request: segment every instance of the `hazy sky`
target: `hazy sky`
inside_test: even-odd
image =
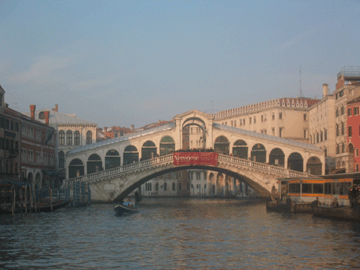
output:
[[[117,125],[129,127],[133,124],[138,127],[160,120],[170,120],[176,115],[194,109],[209,113],[282,97],[296,97],[300,91],[300,65],[303,96],[312,97],[322,97],[322,83],[328,83],[332,92],[335,87],[337,73],[345,66],[360,66],[360,1],[349,1],[269,1],[211,0],[157,1],[148,0],[110,1],[101,0],[41,1],[0,0],[0,83],[6,92],[6,101],[13,109],[28,113],[30,104],[37,104],[37,109],[52,108],[59,103],[59,112],[74,113],[80,118],[97,123],[100,127]]]

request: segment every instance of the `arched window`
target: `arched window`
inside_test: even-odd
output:
[[[86,134],[86,144],[91,144],[92,142],[92,132],[90,131],[89,130]]]
[[[80,145],[80,132],[79,131],[75,131],[74,136],[74,144],[76,145]]]
[[[59,145],[65,145],[65,132],[62,130],[60,130],[59,133]]]
[[[64,168],[65,160],[65,156],[63,151],[60,151],[58,155],[59,157],[59,168],[63,169]]]
[[[66,133],[66,145],[72,145],[72,131],[68,130]]]
[[[45,119],[45,117],[44,112],[40,112],[39,115],[39,119]]]

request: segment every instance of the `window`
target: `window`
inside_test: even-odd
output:
[[[339,136],[339,126],[340,125],[336,124],[336,136]]]
[[[80,132],[79,131],[75,131],[74,136],[74,144],[76,145],[80,145]]]
[[[86,144],[91,144],[92,142],[92,132],[90,131],[89,130],[86,134]]]
[[[250,116],[249,118],[249,124],[253,123],[252,122],[252,118]]]
[[[357,147],[355,151],[355,156],[358,157],[359,157],[359,149]]]
[[[336,117],[340,116],[339,115],[339,109],[337,107],[336,112]]]
[[[178,183],[178,190],[181,191],[182,189],[182,184],[180,183]]]
[[[155,191],[158,191],[159,189],[159,184],[157,182],[155,185]]]
[[[64,168],[65,160],[65,156],[63,151],[60,151],[58,155],[59,157],[59,168],[63,169]]]
[[[345,153],[345,145],[346,144],[342,143],[341,148],[341,152],[344,153]]]
[[[324,129],[324,139],[326,142],[327,138],[327,129]]]
[[[344,122],[341,122],[341,135],[344,135],[345,133],[345,127]]]
[[[341,115],[344,115],[345,111],[344,106],[342,106],[341,109]]]
[[[199,180],[200,180],[201,176],[200,178],[200,172],[197,172],[196,175],[196,179]]]
[[[355,107],[354,110],[354,115],[359,115],[359,107]]]
[[[176,184],[174,183],[172,183],[172,190],[175,191],[176,189]]]
[[[355,167],[356,172],[359,172],[359,164],[356,164]]]
[[[72,145],[72,131],[68,130],[66,133],[66,145]]]
[[[319,143],[319,133],[317,133],[316,136],[316,143]]]
[[[282,112],[280,112],[279,115],[279,119],[282,119]]]
[[[307,130],[305,128],[304,133],[304,137],[306,140],[307,136]]]
[[[323,131],[320,131],[320,141],[323,142]]]
[[[167,189],[167,184],[168,183],[164,182],[164,191],[168,190]]]
[[[279,137],[282,137],[283,133],[282,135],[283,130],[282,126],[280,129],[279,127]]]
[[[45,119],[45,117],[44,112],[40,112],[38,117],[40,118],[38,119]]]
[[[272,120],[275,120],[275,113],[272,113]]]
[[[339,154],[340,152],[340,147],[338,143],[336,146],[336,154]]]
[[[254,120],[253,122],[255,125],[256,121],[256,116],[254,116],[254,117],[253,121]]]
[[[308,120],[307,119],[307,115],[305,114],[302,116],[304,117],[304,121]]]
[[[59,145],[65,145],[65,132],[61,130],[60,132],[59,130]]]
[[[352,116],[352,109],[350,108],[348,108],[348,116]]]
[[[352,126],[349,126],[348,129],[348,137],[352,137]]]
[[[243,120],[243,125],[245,125],[245,117]]]

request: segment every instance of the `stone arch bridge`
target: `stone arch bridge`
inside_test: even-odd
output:
[[[325,167],[325,157],[323,151],[315,146],[286,139],[244,130],[214,123],[214,116],[195,110],[176,116],[170,123],[151,129],[96,143],[78,147],[67,154],[65,165],[67,177],[65,183],[76,181],[87,182],[91,183],[92,196],[93,200],[109,201],[120,200],[143,183],[159,175],[175,171],[191,169],[203,169],[225,173],[246,182],[258,193],[267,196],[273,186],[277,187],[277,178],[297,176],[306,178],[310,174],[323,174]],[[201,165],[181,166],[174,165],[174,160],[172,152],[184,148],[184,139],[186,135],[186,126],[198,126],[202,133],[201,140],[203,149],[212,149],[218,153],[218,166]]]

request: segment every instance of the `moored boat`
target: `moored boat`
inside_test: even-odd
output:
[[[313,212],[314,216],[332,218],[341,220],[354,221],[360,221],[360,210],[359,208],[343,207],[320,206],[315,206],[313,210]]]

